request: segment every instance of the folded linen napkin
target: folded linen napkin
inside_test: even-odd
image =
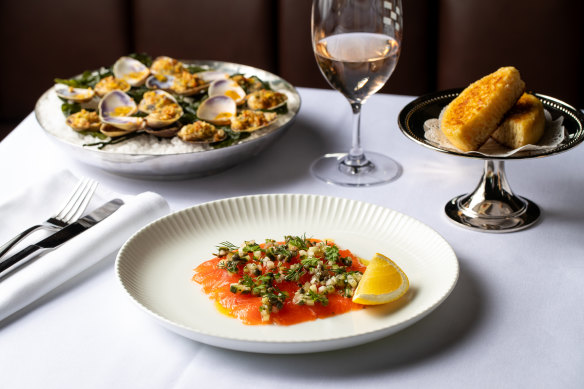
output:
[[[169,205],[160,195],[150,192],[146,192],[133,196],[116,194],[99,186],[85,212],[89,212],[113,198],[121,198],[125,204],[111,215],[91,228],[65,243],[53,251],[49,252],[25,265],[5,278],[0,279],[0,321],[28,305],[60,285],[118,250],[129,237],[143,226],[169,212]],[[0,206],[0,245],[24,229],[53,215],[70,195],[78,180],[69,171],[62,171],[22,191],[16,196]],[[28,244],[41,239],[49,233],[36,233],[27,240]],[[19,245],[11,251],[11,255],[24,245]]]

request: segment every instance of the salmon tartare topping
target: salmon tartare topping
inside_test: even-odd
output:
[[[333,316],[364,307],[351,301],[351,299],[365,269],[364,265],[348,250],[341,249],[331,240],[320,240],[297,236],[284,236],[284,242],[266,238],[265,243],[259,244],[253,240],[244,242],[239,246],[226,242],[219,244],[214,258],[203,263],[195,268],[195,273],[192,279],[201,285],[205,293],[218,304],[220,311],[237,318],[247,325],[268,324],[288,325]]]

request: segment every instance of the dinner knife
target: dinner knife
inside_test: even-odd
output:
[[[109,216],[125,203],[120,199],[115,199],[110,201],[93,211],[46,238],[21,250],[21,251],[6,259],[0,263],[0,278],[12,271],[42,252],[46,252],[54,249],[74,237],[95,225]]]

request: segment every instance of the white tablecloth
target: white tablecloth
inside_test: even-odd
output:
[[[362,123],[364,148],[390,155],[401,163],[405,173],[394,183],[368,188],[342,188],[321,183],[309,174],[309,164],[322,153],[345,151],[350,143],[350,109],[342,96],[332,91],[300,88],[302,109],[294,125],[268,151],[232,169],[209,177],[167,182],[126,178],[103,172],[74,161],[47,139],[31,113],[0,145],[0,201],[43,176],[65,168],[80,176],[90,176],[115,192],[134,194],[152,190],[165,197],[174,211],[214,199],[258,193],[308,193],[332,195],[361,200],[391,208],[417,218],[439,232],[452,245],[461,263],[461,276],[452,294],[438,309],[413,326],[380,341],[344,350],[306,355],[277,355],[250,354],[211,347],[181,337],[157,325],[121,293],[113,270],[114,256],[78,276],[25,310],[0,323],[0,388],[225,388],[234,386],[259,388],[338,387],[378,388],[382,387],[515,388],[584,388],[584,205],[584,148],[580,147],[553,157],[506,162],[507,176],[514,191],[540,205],[543,220],[533,228],[511,234],[492,234],[469,231],[452,224],[443,213],[444,206],[453,196],[473,191],[482,173],[483,161],[450,156],[427,149],[405,138],[397,127],[397,115],[411,97],[375,95],[364,105]]]

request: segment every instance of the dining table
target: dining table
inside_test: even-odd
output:
[[[440,235],[452,247],[459,265],[458,279],[450,295],[426,317],[388,336],[346,348],[310,353],[260,353],[222,348],[191,340],[161,326],[125,295],[115,270],[117,250],[36,300],[0,321],[0,388],[26,388],[256,388],[387,388],[584,388],[584,309],[584,147],[578,147],[542,158],[507,160],[506,173],[514,193],[532,200],[541,210],[540,220],[528,228],[510,233],[492,233],[460,227],[446,216],[444,206],[453,197],[474,191],[483,170],[483,160],[441,153],[412,141],[399,130],[398,115],[416,96],[375,94],[363,106],[361,141],[364,149],[388,155],[400,164],[403,172],[394,182],[366,187],[347,187],[328,184],[311,175],[310,164],[324,153],[347,152],[351,142],[351,109],[342,95],[332,90],[299,87],[302,107],[291,126],[275,141],[259,153],[228,169],[205,176],[176,179],[157,179],[117,175],[74,158],[45,134],[32,111],[0,144],[0,205],[18,193],[61,171],[97,180],[102,188],[129,196],[152,191],[167,201],[170,213],[215,200],[258,194],[303,194],[333,196],[372,204],[413,217]]]

